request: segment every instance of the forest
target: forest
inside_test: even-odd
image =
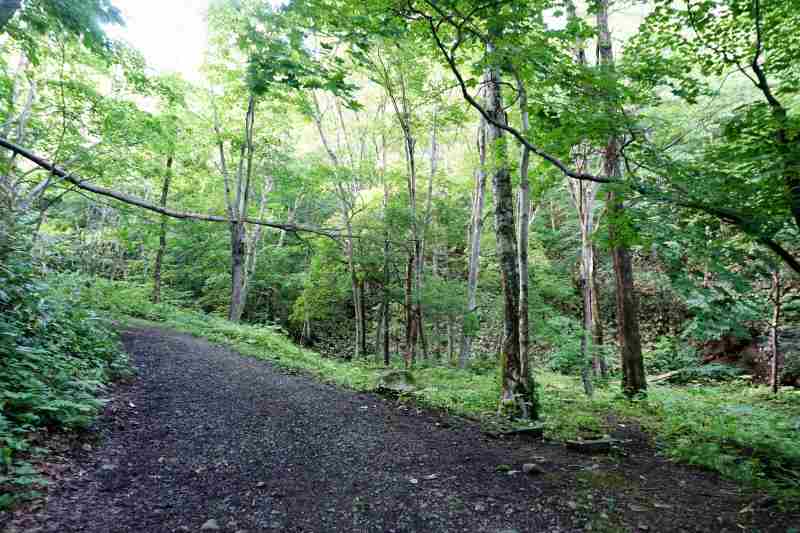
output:
[[[207,40],[202,67],[193,77],[155,69],[135,46],[111,35],[127,21],[113,0],[0,0],[0,510],[41,496],[49,438],[92,428],[117,383],[136,381],[137,373],[117,335],[127,325],[154,324],[192,334],[328,382],[476,420],[496,432],[537,431],[556,442],[613,445],[618,421],[638,427],[671,461],[698,466],[777,500],[768,511],[779,515],[800,501],[800,2],[784,0],[210,0],[206,11]]]

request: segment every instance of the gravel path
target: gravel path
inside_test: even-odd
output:
[[[297,375],[286,375],[269,364],[183,334],[158,330],[135,329],[123,333],[123,341],[139,371],[139,380],[127,401],[134,406],[99,452],[98,467],[51,504],[62,512],[49,531],[144,532],[197,531],[217,525],[221,531],[511,531],[561,531],[558,514],[540,511],[534,504],[541,492],[529,478],[496,473],[496,466],[509,461],[502,446],[484,444],[476,428],[437,427],[438,418],[389,403],[376,396],[350,392]]]
[[[181,333],[149,328],[133,328],[122,333],[123,342],[140,374],[132,385],[120,387],[101,421],[102,435],[98,448],[84,446],[76,466],[51,492],[44,507],[18,519],[8,531],[126,533],[219,531],[237,533],[269,531],[425,532],[454,531],[498,533],[586,530],[586,515],[598,516],[616,531],[740,531],[738,510],[751,500],[737,494],[736,487],[711,474],[675,465],[658,457],[645,441],[631,443],[634,452],[599,458],[571,454],[558,444],[510,442],[489,439],[476,425],[396,403],[374,395],[353,392],[282,371],[269,364]],[[764,531],[776,525],[791,523],[791,516],[757,511]],[[503,471],[533,460],[544,466],[538,476]]]

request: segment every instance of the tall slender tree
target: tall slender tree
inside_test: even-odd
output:
[[[633,269],[630,251],[626,242],[627,236],[620,230],[625,216],[624,194],[622,189],[613,187],[608,191],[607,199],[609,210],[608,224],[616,282],[617,322],[617,332],[623,376],[622,387],[625,394],[631,396],[643,392],[647,388],[639,329],[638,306],[633,277]],[[613,78],[614,72],[614,59],[610,28],[608,22],[609,0],[597,0],[596,15],[598,34],[598,55],[600,67],[606,75]],[[611,181],[621,182],[620,154],[620,140],[617,133],[612,133],[609,137],[603,155],[603,167],[605,176]],[[591,300],[587,309],[591,314]]]
[[[480,265],[481,241],[487,175],[486,168],[486,123],[482,116],[479,122],[476,142],[478,151],[479,163],[475,171],[472,201],[471,220],[469,226],[468,242],[469,246],[467,296],[466,308],[462,328],[462,338],[459,355],[459,366],[465,369],[471,356],[472,344],[478,322],[477,293]]]

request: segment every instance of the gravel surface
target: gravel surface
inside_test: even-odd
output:
[[[371,395],[353,392],[280,370],[269,364],[184,334],[154,328],[134,328],[123,332],[123,342],[139,372],[135,383],[119,389],[101,421],[101,443],[77,459],[71,473],[52,490],[43,508],[26,510],[6,531],[51,532],[146,532],[219,531],[234,533],[269,531],[427,532],[448,531],[508,533],[586,530],[585,514],[599,515],[608,503],[600,497],[610,493],[620,516],[608,519],[622,531],[742,531],[736,525],[738,510],[750,501],[714,475],[656,459],[645,441],[632,443],[641,454],[596,458],[570,453],[558,444],[492,440],[474,424]],[[617,487],[598,487],[580,485],[579,477],[587,472]],[[766,527],[785,522],[786,516],[756,511]],[[530,475],[522,472],[522,463],[534,461],[540,466]],[[628,457],[621,484],[620,457]]]

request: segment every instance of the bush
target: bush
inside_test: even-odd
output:
[[[656,339],[653,348],[649,352],[645,353],[645,366],[648,374],[668,372],[698,365],[698,358],[696,349],[681,342],[677,338],[666,336],[661,336]]]
[[[82,304],[80,292],[84,288],[68,279],[52,284],[45,283],[33,267],[30,257],[26,253],[12,252],[0,265],[0,351],[3,355],[3,370],[0,375],[0,485],[11,488],[28,487],[37,479],[31,466],[23,460],[24,452],[34,451],[30,442],[31,433],[40,429],[65,430],[83,428],[89,425],[103,403],[97,396],[109,380],[130,370],[126,358],[120,351],[110,322]],[[0,507],[8,505],[22,494],[15,490],[15,496],[7,495],[0,501]]]
[[[545,322],[542,332],[545,341],[552,346],[546,357],[546,363],[548,368],[556,372],[569,375],[578,373],[583,365],[584,358],[580,348],[580,340],[584,330],[577,321],[565,316],[557,316]]]
[[[781,370],[781,382],[786,383],[793,383],[800,386],[800,354],[796,351],[787,351],[784,355],[785,358],[783,367]]]
[[[547,368],[555,372],[566,375],[578,375],[583,367],[589,364],[589,355],[584,356],[581,351],[581,340],[584,330],[579,322],[569,317],[559,315],[547,321],[544,327],[536,332],[542,336],[537,339],[550,345],[551,349],[547,353],[545,357]],[[610,345],[597,346],[590,344],[587,349],[588,354],[597,353],[608,363],[610,371],[614,372],[615,352],[614,347]]]
[[[131,282],[69,274],[60,275],[61,282],[74,286],[81,286],[80,297],[86,306],[107,311],[113,316],[127,316],[149,320],[158,321],[165,320],[179,307],[185,308],[190,307],[187,295],[162,287],[161,302],[157,304],[152,303],[151,298],[152,290],[150,286]]]
[[[706,365],[689,367],[674,375],[669,378],[669,382],[673,384],[702,383],[726,382],[735,380],[744,374],[744,370],[740,368],[716,363]]]

